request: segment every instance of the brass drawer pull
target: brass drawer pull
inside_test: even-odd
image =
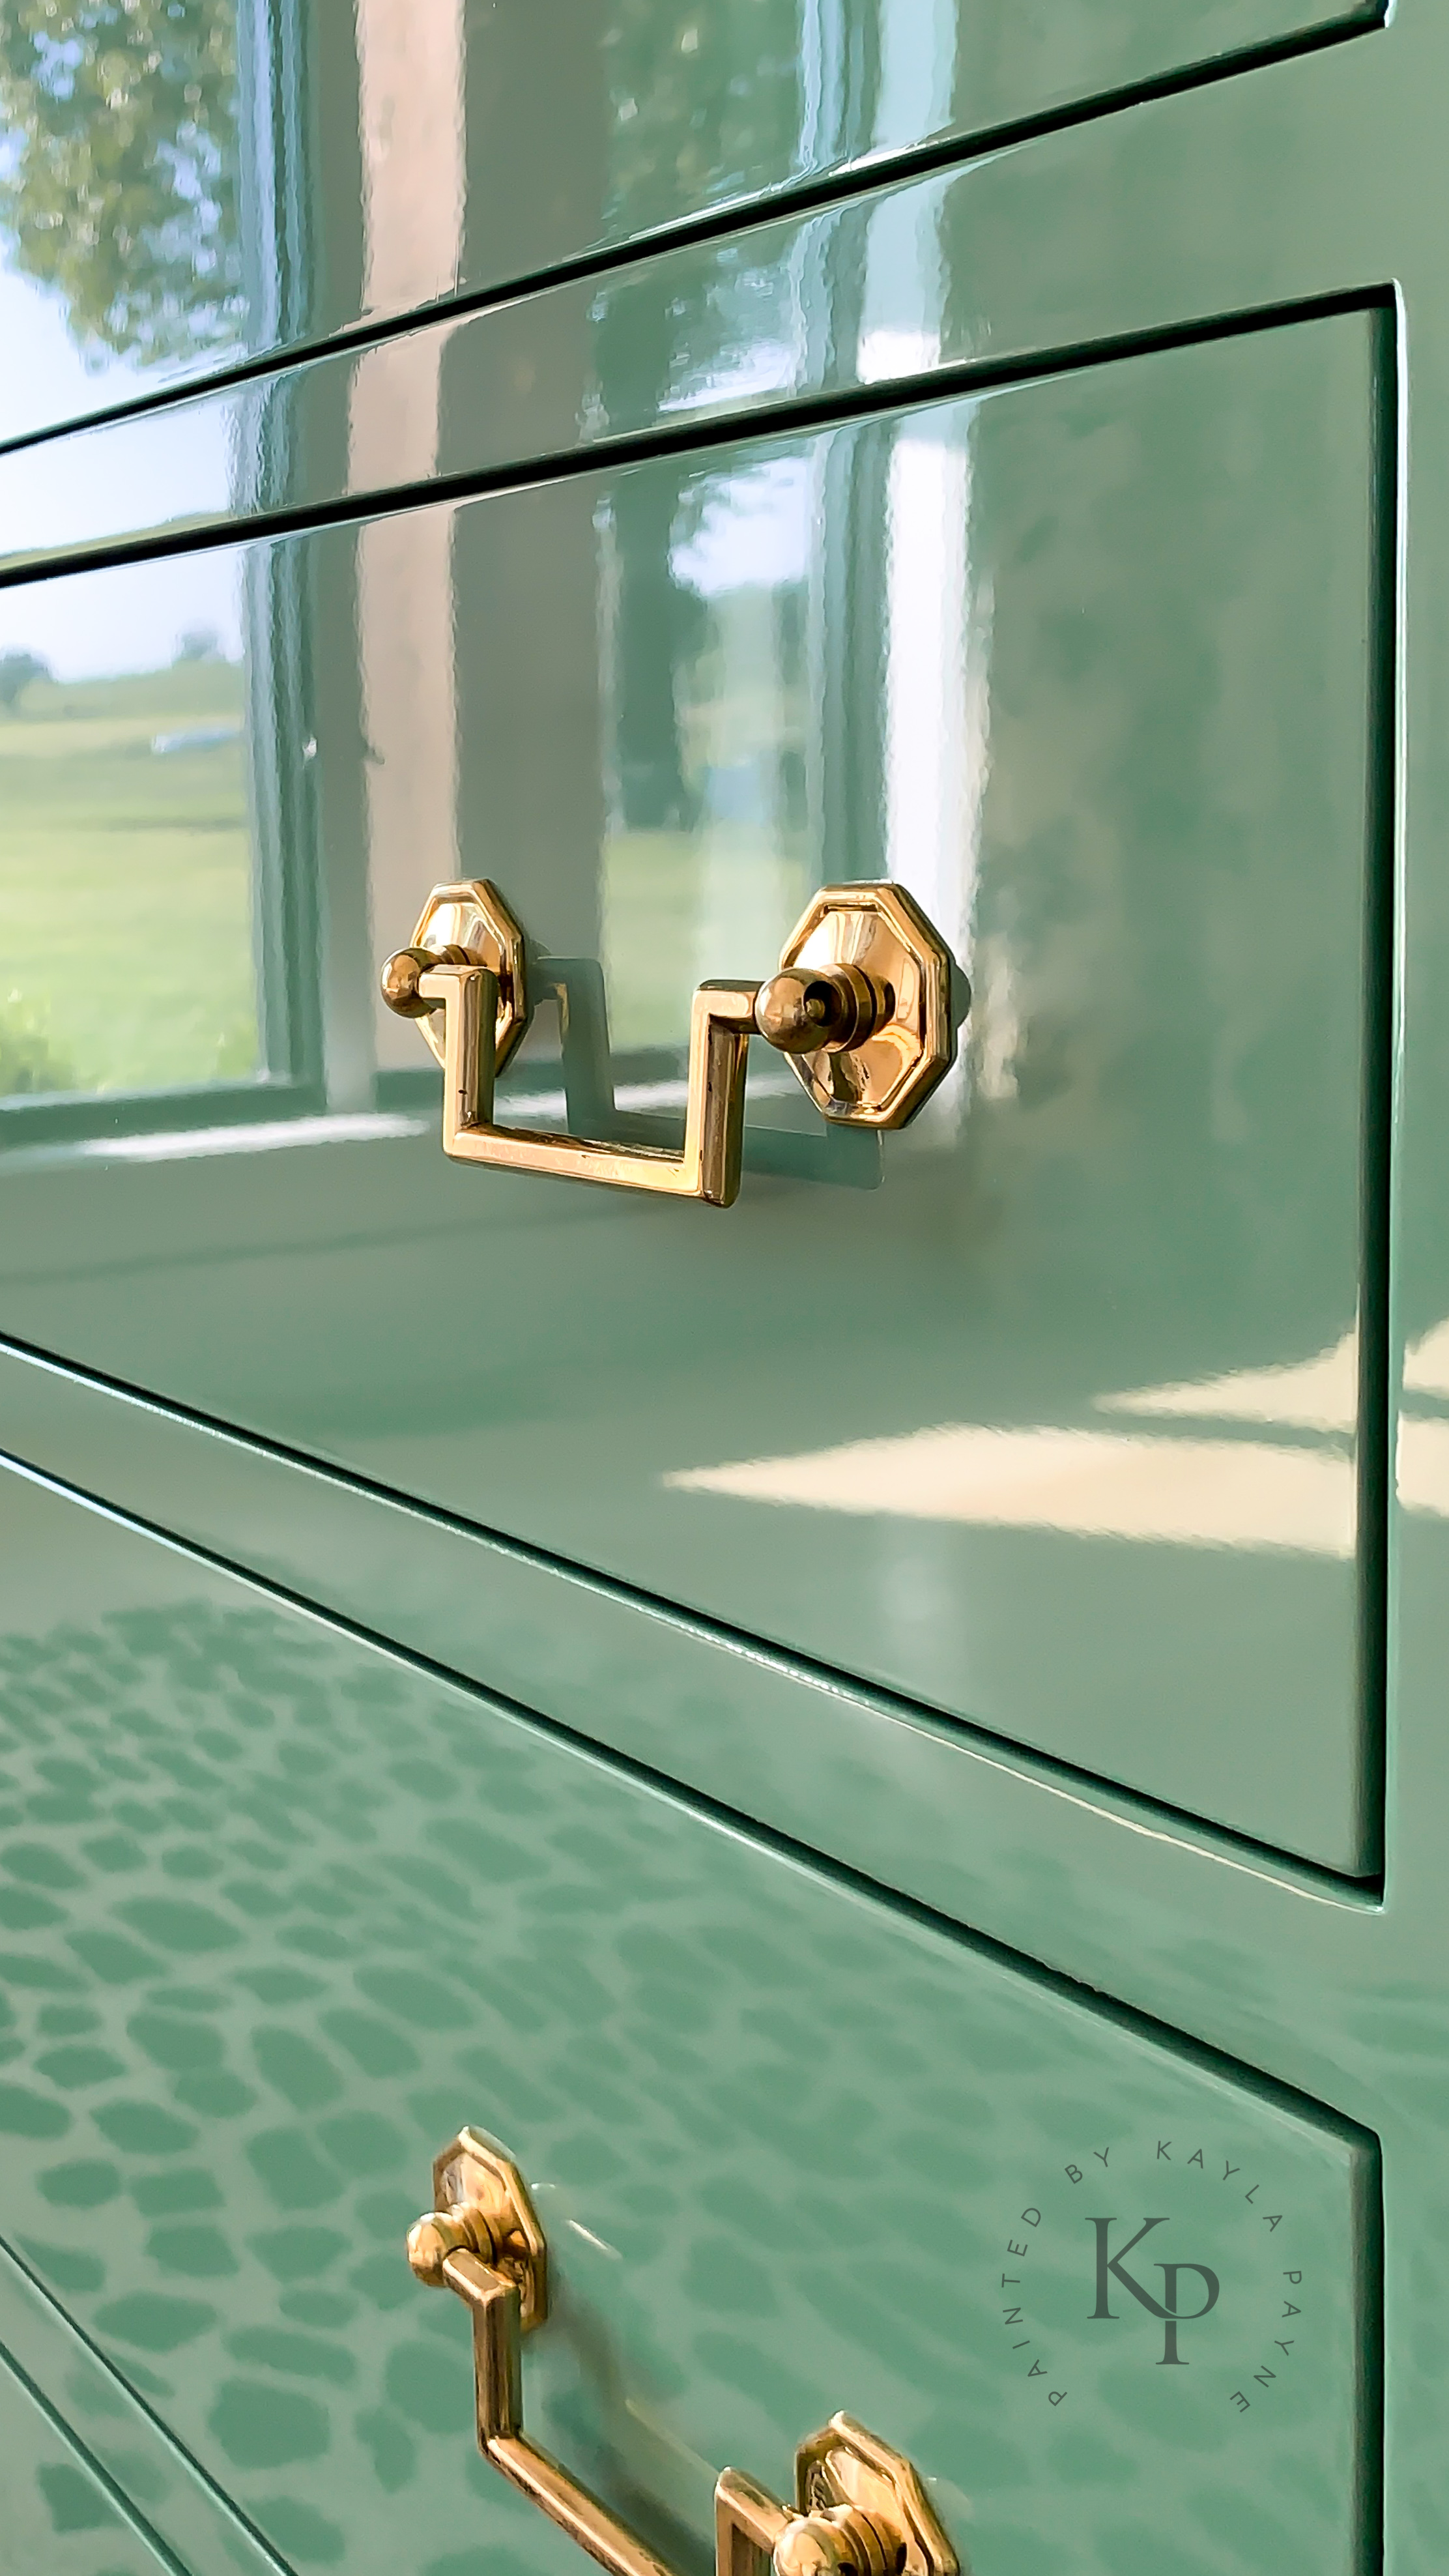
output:
[[[951,955],[913,899],[899,886],[860,884],[826,889],[814,898],[782,953],[780,972],[765,982],[706,982],[696,990],[691,1013],[685,1137],[682,1151],[499,1125],[494,1118],[494,1083],[544,993],[559,1002],[566,1074],[581,1049],[608,1052],[601,993],[587,1012],[574,1006],[588,969],[547,960],[527,964],[522,930],[495,886],[476,881],[435,888],[407,947],[386,960],[381,991],[391,1010],[420,1020],[424,1037],[444,1068],[443,1148],[452,1159],[673,1194],[728,1206],[739,1191],[748,1038],[757,1032],[788,1058],[808,1095],[831,1122],[875,1129],[900,1127],[916,1114],[955,1056]],[[596,1065],[591,1090],[596,1100],[613,1094]]]
[[[663,2560],[522,2430],[521,2337],[545,2321],[548,2306],[547,2245],[523,2178],[510,2157],[480,2132],[465,2128],[434,2162],[435,2211],[415,2222],[407,2242],[414,2275],[430,2286],[452,2288],[472,2314],[478,2446],[493,2465],[613,2576],[673,2576]],[[958,2562],[910,2463],[842,2414],[796,2451],[796,2509],[788,2509],[745,2474],[726,2468],[716,2481],[716,2576],[958,2576]]]

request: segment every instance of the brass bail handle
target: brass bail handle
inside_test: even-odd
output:
[[[522,2429],[521,2337],[545,2322],[548,2310],[547,2244],[521,2171],[511,2157],[482,2131],[464,2128],[434,2162],[435,2210],[418,2220],[408,2235],[408,2258],[415,2275],[428,2286],[449,2288],[464,2300],[472,2315],[477,2435],[483,2456],[613,2576],[674,2576],[664,2560]],[[743,2472],[726,2468],[715,2487],[716,2576],[959,2576],[957,2559],[910,2462],[842,2413],[796,2450],[796,2506],[788,2508]]]
[[[963,985],[944,942],[906,890],[891,883],[829,887],[815,897],[783,949],[779,971],[763,982],[711,981],[698,987],[692,1004],[683,1149],[508,1126],[494,1118],[494,1084],[541,997],[557,1000],[562,1015],[565,1090],[594,1102],[602,1124],[618,1126],[610,1077],[607,1022],[598,970],[578,962],[526,960],[523,932],[497,887],[480,880],[435,888],[409,943],[385,961],[380,986],[389,1009],[415,1021],[444,1070],[443,1147],[449,1158],[731,1204],[739,1189],[748,1039],[757,1033],[784,1056],[820,1113],[833,1123],[879,1129],[902,1127],[918,1112],[953,1062]],[[579,1003],[590,975],[598,989],[586,1008]]]

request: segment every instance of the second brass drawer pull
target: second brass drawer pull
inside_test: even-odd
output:
[[[709,981],[695,991],[691,1016],[683,1151],[505,1126],[494,1120],[494,1081],[527,1027],[537,987],[557,997],[564,1015],[565,1066],[569,1056],[569,971],[547,961],[529,971],[521,928],[499,892],[484,880],[435,888],[409,945],[389,958],[382,972],[382,995],[393,1011],[417,1020],[444,1069],[443,1148],[454,1159],[672,1194],[728,1206],[739,1190],[748,1039],[757,1033],[788,1058],[820,1113],[834,1123],[879,1129],[902,1126],[915,1114],[953,1061],[952,960],[944,944],[906,890],[892,884],[858,884],[826,889],[815,897],[782,953],[780,972],[765,982]]]
[[[547,2245],[525,2183],[514,2161],[480,2132],[465,2128],[434,2163],[435,2210],[418,2221],[408,2236],[408,2257],[418,2279],[460,2295],[472,2313],[478,2447],[504,2476],[614,2576],[673,2576],[663,2559],[522,2430],[521,2337],[545,2321],[548,2307]],[[958,2562],[910,2463],[842,2414],[796,2451],[796,2507],[789,2509],[741,2471],[725,2469],[715,2484],[716,2576],[958,2576]]]

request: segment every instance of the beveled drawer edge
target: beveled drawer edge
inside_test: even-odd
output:
[[[746,1831],[760,1830],[1148,2015],[1373,2123],[1375,2095],[1354,2007],[1413,1939],[1408,1915],[1376,1890],[1254,1848],[1030,1754],[721,1630],[678,1610],[8,1343],[0,1346],[0,1456],[77,1498],[490,1696],[666,1786],[710,1802]],[[1036,1901],[1045,1878],[1054,1890],[1049,1910]]]
[[[188,2576],[286,2576],[286,2567],[113,2366],[100,2355],[14,2251],[0,2239],[0,2368],[10,2369],[101,2483],[143,2543],[157,2553],[158,2565]]]
[[[732,240],[762,226],[825,212],[881,190],[948,173],[1017,145],[1116,117],[1130,108],[1243,79],[1246,74],[1322,52],[1388,29],[1395,0],[1342,0],[1332,14],[1269,36],[986,125],[958,129],[878,153],[859,153],[747,194],[722,198],[656,225],[618,234],[544,264],[341,324],[330,331],[271,339],[218,362],[183,362],[151,391],[46,422],[0,440],[0,471],[8,457],[76,436],[156,418],[183,406],[324,360],[386,346],[404,334],[473,317],[555,287],[606,281],[614,272],[727,236]]]

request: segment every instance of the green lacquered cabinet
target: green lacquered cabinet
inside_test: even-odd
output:
[[[713,2478],[728,2463],[785,2493],[795,2444],[842,2407],[910,2456],[969,2576],[1357,2576],[1438,2566],[1449,2530],[1442,2434],[1444,1624],[1449,1273],[1442,1209],[1445,755],[1444,8],[886,5],[214,11],[187,4],[167,42],[205,52],[194,192],[147,249],[39,223],[66,99],[101,74],[19,19],[0,47],[0,329],[12,334],[0,486],[0,2440],[0,2569],[558,2571],[575,2553],[474,2455],[466,2316],[412,2281],[401,2249],[440,2146],[474,2121],[518,2156],[549,2237],[555,2309],[524,2357],[528,2423],[679,2575],[709,2566]],[[775,1052],[751,1042],[739,1201],[725,1210],[445,1159],[439,1069],[377,985],[435,882],[488,878],[525,926],[531,994],[603,992],[610,1060],[586,1098],[574,1036],[542,1000],[499,1095],[518,1126],[678,1146],[695,987],[767,974],[817,889],[887,878],[910,891],[954,953],[955,1062],[902,1134],[827,1128]],[[120,34],[154,195],[174,138]],[[66,314],[107,366],[54,359]]]
[[[0,2504],[3,2508],[6,2551],[12,2564],[51,2568],[60,2576],[155,2576],[169,2561],[155,2546],[141,2513],[129,2509],[109,2479],[77,2447],[20,2377],[7,2367],[0,2379]]]
[[[0,73],[8,134],[7,222],[17,274],[64,296],[90,371],[59,367],[53,335],[20,298],[6,312],[20,349],[0,396],[0,438],[134,399],[137,383],[180,382],[582,265],[597,267],[634,245],[732,219],[1151,88],[1215,79],[1260,59],[1365,35],[1383,20],[1382,0],[1055,0],[1021,10],[995,0],[653,0],[540,0],[524,11],[490,0],[453,0],[421,20],[394,0],[192,0],[157,17],[143,8],[92,20],[21,6],[7,31]],[[668,322],[635,309],[619,353],[663,382],[671,356]]]
[[[5,1552],[32,1614],[5,1631],[6,1968],[14,2003],[0,2101],[13,2251],[271,2547],[300,2564],[566,2567],[568,2546],[471,2458],[465,2318],[409,2287],[400,2235],[455,2103],[486,2114],[528,2169],[551,2244],[554,2311],[529,2370],[534,2429],[686,2565],[708,2537],[714,2473],[728,2457],[781,2486],[793,2440],[842,2404],[927,2461],[937,2506],[979,2566],[1148,2564],[1165,2517],[1191,2565],[1357,2570],[1375,2479],[1378,2179],[1372,2140],[1301,2098],[1277,2094],[927,1921],[911,1920],[493,1708],[12,1474],[3,1485]],[[1161,2378],[1162,2325],[1123,2294],[1093,2323],[1099,2216],[1123,2262],[1142,2197],[1183,2259],[1182,2313],[1219,2279],[1225,2328]],[[97,2411],[80,2429],[108,2467],[128,2432]]]
[[[241,639],[290,608],[307,637],[290,672],[329,951],[316,1028],[285,1024],[287,956],[261,959],[257,1044],[366,1055],[399,1132],[344,1144],[308,1129],[238,1163],[224,1132],[160,1165],[20,1153],[0,1271],[0,1315],[12,1334],[1355,1877],[1378,1868],[1382,1727],[1372,1575],[1380,1548],[1372,1358],[1355,1329],[1374,1247],[1362,1126],[1389,1032],[1365,965],[1376,892],[1371,624],[1384,575],[1379,427],[1392,351],[1381,316],[1355,312],[1072,371],[1048,380],[256,545],[213,566]],[[603,961],[622,1103],[653,1103],[653,1134],[679,1133],[692,990],[712,974],[768,974],[808,894],[840,875],[902,881],[948,935],[975,988],[961,1062],[907,1136],[828,1135],[780,1060],[756,1043],[742,1204],[727,1215],[442,1162],[437,1080],[415,1030],[370,1000],[367,944],[405,936],[438,878],[496,879],[543,952]],[[24,787],[56,892],[77,865],[74,724],[113,759],[80,697],[26,736]],[[62,595],[75,620],[152,618],[161,583],[196,584],[189,561],[85,574]],[[506,1089],[525,1120],[561,1114],[558,1015],[541,1009]],[[177,941],[166,1025],[116,1034],[135,1065],[210,1044]],[[253,798],[252,881],[262,903],[298,902],[297,840]],[[219,794],[237,752],[194,725],[163,796]],[[256,940],[240,902],[208,961],[241,1026]],[[192,941],[207,938],[200,838],[174,875]],[[442,1357],[419,1293],[420,1264],[462,1326]],[[255,730],[260,634],[246,670],[215,672]],[[53,1038],[84,1063],[91,1003],[78,989]]]

